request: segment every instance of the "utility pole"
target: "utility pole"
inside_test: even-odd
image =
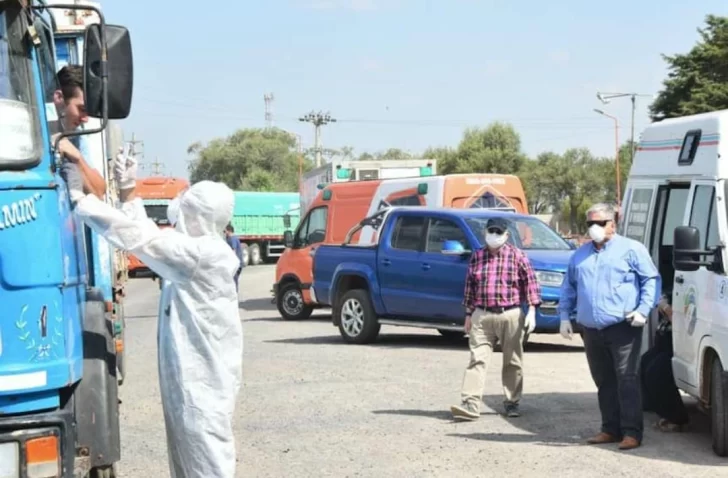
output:
[[[611,99],[625,97],[631,97],[631,134],[630,138],[631,146],[631,163],[633,163],[636,150],[636,145],[634,136],[635,120],[636,97],[653,97],[653,95],[634,93],[613,93],[597,92],[596,96],[605,105],[609,103]]]
[[[161,167],[163,167],[164,163],[158,161],[158,157],[156,157],[154,162],[150,163],[150,164],[154,169],[154,173],[155,175],[159,175],[161,171]]]
[[[272,105],[274,98],[273,92],[272,93],[264,94],[265,110],[265,120],[267,128],[273,128],[273,120]]]
[[[318,167],[322,165],[321,161],[322,151],[321,140],[320,127],[331,122],[336,122],[336,119],[332,118],[328,112],[324,114],[320,111],[316,113],[312,111],[299,119],[299,121],[312,123],[315,127],[315,166]]]
[[[136,149],[136,145],[138,144],[142,146],[144,145],[144,144],[143,140],[139,140],[135,139],[135,133],[132,133],[132,137],[130,141],[127,142],[131,145],[130,152],[131,155],[136,157],[138,153],[138,155],[143,158],[144,154],[143,151],[137,153]]]

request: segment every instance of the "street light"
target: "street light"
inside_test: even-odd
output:
[[[597,113],[613,120],[615,124],[615,155],[616,177],[616,182],[617,206],[619,209],[621,202],[621,188],[620,181],[621,183],[620,166],[620,160],[619,127],[619,123],[617,118],[604,112],[603,110],[597,109],[595,107],[594,111]]]
[[[597,92],[596,96],[605,105],[609,103],[611,99],[626,97],[630,97],[632,106],[631,107],[631,161],[634,161],[636,146],[634,140],[634,123],[636,104],[636,97],[654,97],[654,95],[634,93],[619,93]]]

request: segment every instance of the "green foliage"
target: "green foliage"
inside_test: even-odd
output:
[[[668,77],[664,82],[664,89],[660,92],[650,108],[652,120],[658,121],[662,119],[702,113],[728,108],[728,17],[709,15],[705,19],[706,27],[698,30],[701,40],[687,54],[663,55],[664,60],[668,63]]]

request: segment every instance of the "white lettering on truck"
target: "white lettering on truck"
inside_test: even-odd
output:
[[[2,230],[31,222],[37,219],[37,214],[35,206],[37,201],[41,198],[41,193],[37,193],[27,199],[22,199],[1,207],[0,210],[2,217],[0,221],[0,230]]]

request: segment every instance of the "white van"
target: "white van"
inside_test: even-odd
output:
[[[672,295],[674,356],[672,366],[677,387],[699,400],[702,409],[712,415],[713,450],[720,456],[728,456],[728,285],[726,245],[728,241],[727,213],[728,185],[728,109],[715,112],[667,120],[651,124],[642,135],[625,190],[619,228],[622,234],[644,243],[650,251],[662,277],[662,293]],[[645,332],[644,352],[652,344],[657,317],[655,312]]]

